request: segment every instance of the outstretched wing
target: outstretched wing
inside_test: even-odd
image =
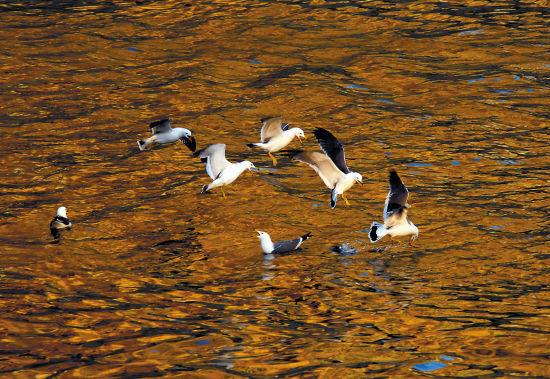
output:
[[[194,154],[197,157],[201,158],[202,162],[206,162],[206,170],[209,175],[214,181],[219,175],[230,163],[225,157],[225,144],[218,143],[211,145],[204,149]]]
[[[283,116],[278,116],[280,117],[275,117],[262,119],[263,125],[261,131],[261,143],[267,143],[271,139],[275,137],[283,134],[283,125],[289,126],[287,124],[283,124]]]
[[[344,150],[342,144],[328,131],[322,128],[317,128],[314,132],[320,146],[323,151],[334,163],[341,171],[345,174],[349,173],[350,171],[346,164]]]
[[[390,185],[389,191],[385,203],[384,214],[384,218],[385,222],[393,213],[399,213],[407,207],[407,202],[409,194],[408,190],[398,175],[396,171],[392,169],[390,173],[389,181]]]
[[[296,159],[300,161],[308,164],[317,172],[328,188],[333,189],[338,181],[345,175],[342,172],[334,163],[328,156],[318,152],[308,152],[302,151],[292,156]]]
[[[156,134],[162,133],[166,133],[171,131],[171,125],[170,127],[171,118],[166,118],[161,120],[153,122],[150,125],[151,130],[153,135]]]

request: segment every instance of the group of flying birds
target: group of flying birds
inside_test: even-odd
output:
[[[225,157],[225,143],[215,143],[195,153],[196,141],[190,130],[183,128],[172,128],[170,117],[149,124],[153,135],[145,140],[136,141],[140,150],[148,150],[155,143],[162,144],[180,141],[188,147],[201,161],[206,163],[206,170],[213,182],[203,186],[201,193],[220,187],[223,197],[226,197],[223,187],[233,182],[246,170],[256,169],[253,163],[247,160],[235,163],[229,162]],[[297,160],[308,164],[317,172],[327,187],[331,190],[330,203],[331,208],[335,208],[338,196],[342,197],[346,204],[350,205],[344,193],[356,183],[362,184],[362,175],[352,171],[347,166],[343,146],[333,134],[322,128],[316,128],[314,133],[323,153],[315,151],[289,150],[288,155]],[[373,222],[369,232],[369,239],[374,243],[386,235],[392,238],[410,238],[410,245],[418,236],[418,229],[408,218],[407,213],[410,206],[407,202],[409,192],[395,170],[390,170],[389,182],[390,186],[385,202],[383,214],[384,223]],[[296,137],[301,141],[306,138],[302,128],[290,128],[288,123],[283,122],[283,116],[262,119],[261,142],[247,144],[248,147],[266,150],[274,165],[277,166],[277,160],[273,154],[285,148]],[[273,243],[268,233],[258,231],[262,249],[265,254],[281,253],[295,250],[312,235],[306,234],[293,240],[286,240]],[[57,216],[50,222],[50,230],[55,242],[59,241],[61,230],[70,230],[72,225],[66,216],[66,207],[58,207]]]

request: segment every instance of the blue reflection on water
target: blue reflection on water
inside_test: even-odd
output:
[[[407,166],[418,167],[423,167],[432,166],[432,164],[428,163],[423,163],[415,162],[411,162],[413,163],[408,163]]]
[[[434,361],[431,362],[418,364],[413,366],[414,369],[425,372],[432,371],[442,368],[446,367],[446,365],[442,363]]]
[[[476,29],[472,30],[469,30],[460,32],[459,35],[468,35],[468,34],[472,35],[476,34],[480,34],[484,33],[484,30],[482,29]]]
[[[476,78],[478,79],[474,79],[468,80],[468,84],[469,83],[479,82],[485,80],[485,78]]]
[[[350,85],[348,85],[344,88],[353,89],[368,89],[365,87],[360,85],[352,84]]]
[[[249,60],[249,63],[254,64],[261,64],[264,62],[257,60]]]

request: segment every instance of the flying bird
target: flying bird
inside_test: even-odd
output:
[[[226,144],[218,143],[210,146],[194,154],[202,160],[202,162],[206,162],[206,171],[213,181],[209,184],[203,186],[201,193],[204,193],[219,186],[225,199],[226,197],[222,186],[230,184],[240,176],[247,169],[252,172],[252,168],[256,168],[251,162],[246,160],[236,163],[229,162],[225,157],[225,152]]]
[[[72,226],[71,222],[68,219],[66,213],[66,207],[62,206],[57,209],[57,214],[55,218],[50,222],[50,231],[53,238],[57,241],[60,239],[61,231],[64,230],[71,230]]]
[[[257,236],[260,240],[262,249],[265,254],[271,254],[282,253],[292,251],[298,249],[302,243],[312,236],[309,232],[306,234],[293,240],[280,241],[273,243],[268,233],[261,231],[257,231],[259,235]]]
[[[279,151],[288,145],[292,141],[294,137],[297,137],[301,143],[303,138],[305,140],[305,135],[302,129],[298,128],[292,128],[288,129],[289,123],[283,123],[283,117],[266,118],[261,120],[263,124],[261,131],[261,143],[250,143],[246,145],[251,148],[260,148],[266,150],[273,162],[273,166],[277,166],[277,160],[271,153]]]
[[[170,126],[171,118],[167,118],[153,122],[150,125],[151,130],[153,135],[145,140],[138,140],[137,142],[138,146],[141,151],[148,149],[150,144],[157,143],[161,144],[174,142],[180,139],[193,153],[196,149],[196,142],[190,130],[183,128],[173,128]]]
[[[409,244],[412,246],[413,242],[418,236],[419,232],[417,227],[409,220],[407,216],[410,206],[407,202],[409,193],[406,187],[395,170],[390,170],[390,175],[389,179],[390,187],[385,203],[384,211],[383,215],[384,219],[384,225],[374,221],[369,232],[370,241],[374,243],[386,235],[389,235],[393,238],[406,237],[410,236],[410,240]]]
[[[330,205],[333,210],[336,205],[338,195],[341,195],[347,205],[351,205],[350,204],[344,194],[345,191],[352,187],[355,182],[362,184],[362,177],[359,173],[350,171],[346,164],[344,149],[341,143],[328,131],[322,128],[317,128],[314,132],[320,146],[324,153],[299,151],[293,155],[293,158],[310,165],[319,175],[325,184],[331,191],[331,198]]]

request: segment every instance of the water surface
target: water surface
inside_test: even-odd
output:
[[[0,5],[1,164],[0,373],[14,377],[333,377],[403,377],[436,375],[442,377],[550,377],[548,308],[549,106],[549,12],[542,2],[298,1],[144,1],[97,4],[89,1],[7,1]],[[308,137],[302,149],[319,150],[312,132],[318,125],[332,131],[345,145],[349,167],[363,174],[365,186],[348,190],[351,206],[328,207],[329,193],[311,167],[280,156],[275,171],[266,153],[246,149],[245,144],[259,140],[260,118],[282,114],[286,121],[305,130]],[[226,190],[228,196],[198,194],[209,179],[202,164],[180,143],[139,152],[135,140],[148,136],[148,123],[165,116],[193,131],[200,147],[223,141],[231,161],[249,159],[266,171],[244,175]],[[381,220],[389,167],[397,170],[410,190],[410,216],[421,232],[415,247],[383,240],[373,246],[366,233],[372,221]],[[265,230],[278,240],[313,232],[301,251],[264,261],[255,230]],[[47,226],[59,205],[65,205],[75,228],[54,245]]]

